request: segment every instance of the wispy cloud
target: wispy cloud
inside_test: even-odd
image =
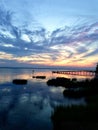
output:
[[[85,65],[86,65],[97,62],[96,59],[95,56],[98,56],[98,22],[93,22],[82,24],[76,24],[70,27],[67,26],[60,28],[57,29],[52,32],[48,32],[44,27],[39,27],[36,29],[31,28],[33,29],[26,28],[22,26],[21,27],[14,25],[13,21],[14,13],[11,12],[0,8],[0,62],[5,63],[12,61],[16,64],[24,63],[27,64],[31,64],[52,65],[73,65],[73,61],[77,65],[81,64],[81,62]],[[90,57],[95,59],[96,60],[91,61]],[[84,62],[88,60],[88,62]]]

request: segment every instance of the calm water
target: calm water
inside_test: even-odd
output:
[[[58,76],[65,77],[73,78],[75,76],[62,75],[52,74],[51,70],[41,69],[40,70],[38,69],[34,70],[34,74],[32,70],[33,69],[5,69],[1,68],[0,71],[0,130],[52,130],[51,114],[53,111],[55,106],[62,104],[66,105],[78,104],[82,104],[84,103],[84,99],[76,100],[74,100],[63,97],[63,93],[64,89],[63,87],[59,87],[47,86],[47,83],[46,83],[48,79],[54,78]],[[20,79],[27,79],[28,81],[27,85],[16,85],[12,83],[12,80],[15,79]],[[45,75],[46,77],[46,79],[36,79],[31,77],[34,76],[38,76],[36,75],[41,75],[41,76]],[[82,78],[80,77],[76,77],[80,79]],[[82,77],[83,78],[88,78],[86,77]]]

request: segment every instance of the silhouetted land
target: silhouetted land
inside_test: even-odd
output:
[[[51,121],[52,119],[54,129],[52,130],[91,130],[95,129],[93,130],[98,130],[98,103],[94,102],[92,103],[91,103],[85,106],[73,106],[69,107],[59,106],[54,109],[54,113],[51,116]]]
[[[98,93],[98,86],[97,88],[98,83],[98,79],[96,78],[94,78],[90,80],[87,79],[82,81],[77,81],[77,79],[72,79],[57,77],[59,78],[48,80],[47,83],[49,86],[54,86],[58,87],[56,86],[61,86],[66,88],[63,93],[65,97],[76,98],[86,97],[94,95]]]
[[[62,106],[58,106],[55,108],[54,109],[54,113],[52,113],[51,118],[51,119],[53,123],[54,130],[94,130],[98,130],[98,95],[98,79],[96,78],[91,79],[91,80],[77,81],[77,79],[74,79],[60,78],[59,77],[55,79],[52,79],[48,81],[47,82],[48,85],[52,86],[52,85],[57,87],[58,86],[62,86],[66,88],[63,93],[64,96],[68,98],[85,98],[85,100],[87,104],[83,106],[81,105],[77,105],[79,106],[74,105],[69,107]]]

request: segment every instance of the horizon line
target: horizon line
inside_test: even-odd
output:
[[[16,69],[87,69],[87,67],[63,67],[65,66],[54,67],[56,66],[52,67],[54,66],[46,67],[28,67],[30,66],[26,67],[21,66],[23,67],[16,66],[18,67],[8,67],[10,66],[6,67],[1,66],[0,69],[3,68]],[[95,68],[93,67],[88,67],[88,70],[93,69]]]

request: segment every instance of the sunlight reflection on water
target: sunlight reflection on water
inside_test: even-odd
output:
[[[39,130],[52,130],[52,125],[50,117],[51,117],[51,113],[53,110],[55,106],[62,104],[68,106],[66,105],[79,104],[85,104],[84,99],[78,99],[76,100],[72,99],[64,98],[63,94],[64,88],[62,87],[57,87],[47,86],[47,84],[46,83],[48,79],[54,78],[60,76],[56,74],[52,74],[51,70],[35,70],[37,71],[32,74],[32,70],[30,69],[5,69],[1,69],[0,74],[0,130],[30,130],[34,129]],[[28,81],[27,85],[14,85],[12,82],[13,78],[14,80],[16,78],[27,79]],[[40,79],[32,78],[33,75],[44,75],[46,76],[46,79]],[[62,78],[62,76],[65,77],[65,75],[60,75]]]

